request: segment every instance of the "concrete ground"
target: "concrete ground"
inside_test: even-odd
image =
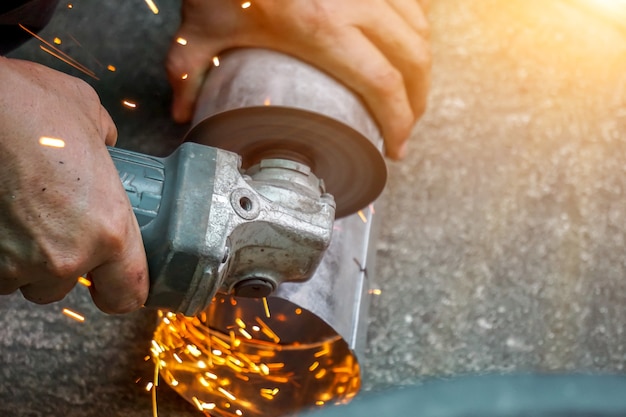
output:
[[[362,358],[365,389],[377,390],[426,378],[497,372],[623,373],[626,362],[626,260],[624,247],[626,224],[626,28],[612,11],[591,6],[593,0],[482,0],[476,1],[440,0],[432,4],[434,68],[428,112],[416,128],[406,161],[389,164],[389,184],[380,211],[383,217],[374,281],[383,292],[372,299],[368,347]],[[10,416],[144,416],[150,414],[150,395],[143,389],[151,377],[151,364],[144,362],[155,321],[154,313],[143,311],[120,317],[106,316],[93,307],[86,291],[79,287],[62,302],[43,307],[26,303],[19,294],[0,298],[0,414]],[[64,1],[44,37],[63,39],[62,48],[100,74],[100,80],[91,80],[119,127],[120,146],[155,154],[165,154],[177,144],[187,127],[173,125],[168,116],[169,91],[162,66],[169,39],[177,25],[177,2],[162,3],[160,15],[153,15],[142,0],[121,3],[77,0],[69,10]],[[159,416],[196,416],[195,409],[164,386],[159,392]],[[44,53],[34,40],[13,55],[37,60],[74,74],[80,74]],[[80,325],[59,313],[65,306],[84,313],[87,320]],[[138,102],[133,112],[121,104],[123,98]],[[105,70],[108,64],[116,65],[116,73]]]

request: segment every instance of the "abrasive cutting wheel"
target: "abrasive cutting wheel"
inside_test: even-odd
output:
[[[292,160],[308,165],[316,176],[324,181],[327,192],[333,195],[337,204],[336,217],[340,218],[356,212],[366,206],[379,196],[386,184],[386,166],[380,151],[362,134],[343,123],[321,114],[301,109],[277,106],[255,106],[229,110],[212,115],[194,126],[184,140],[220,148],[237,153],[242,157],[242,169],[248,169],[263,159],[278,158]]]

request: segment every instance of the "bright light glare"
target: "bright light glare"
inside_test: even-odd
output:
[[[599,11],[605,12],[606,13],[617,14],[620,16],[626,16],[626,0],[577,0],[581,3],[585,3],[591,7],[595,8]]]
[[[65,147],[65,141],[61,139],[43,136],[42,135],[39,140],[40,145],[45,146],[58,148],[62,148]]]
[[[154,4],[153,0],[145,0],[146,3],[150,9],[153,13],[154,14],[158,14],[159,12],[159,10],[155,3]]]

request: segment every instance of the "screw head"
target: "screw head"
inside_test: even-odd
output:
[[[271,282],[265,279],[261,278],[251,278],[240,281],[236,284],[233,290],[234,295],[236,296],[252,298],[261,298],[269,296],[274,291],[274,287]]]

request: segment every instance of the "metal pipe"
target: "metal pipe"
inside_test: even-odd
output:
[[[156,332],[155,339],[161,348],[154,355],[167,365],[167,372],[162,371],[163,378],[181,394],[200,408],[210,408],[213,415],[241,415],[279,416],[295,413],[305,408],[347,401],[359,391],[361,375],[357,357],[363,353],[366,340],[369,280],[374,267],[376,228],[378,218],[371,204],[364,210],[336,221],[330,246],[314,276],[306,283],[282,284],[267,301],[226,296],[216,298],[204,313],[195,318],[165,315]],[[267,104],[291,107],[322,114],[357,130],[381,152],[382,142],[377,127],[358,98],[335,80],[313,67],[288,56],[267,50],[248,49],[232,51],[220,59],[219,71],[210,71],[195,113],[194,124],[225,111]],[[228,380],[228,386],[218,386],[216,381],[204,378],[199,384],[197,376],[204,370],[179,360],[186,355],[194,360],[199,359],[218,380]],[[199,333],[212,344],[198,357],[189,346],[198,341]],[[275,371],[269,368],[268,362],[281,363]],[[231,366],[223,357],[234,358]],[[170,333],[173,328],[179,333],[174,336]],[[215,352],[215,343],[222,346]],[[256,358],[250,364],[246,358]],[[239,369],[239,377],[232,369]]]

